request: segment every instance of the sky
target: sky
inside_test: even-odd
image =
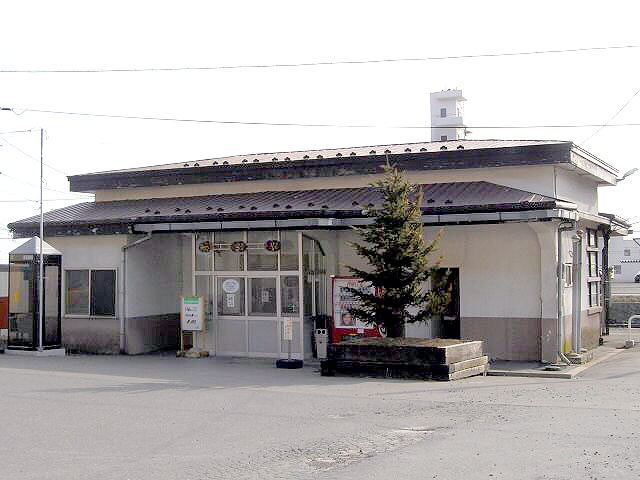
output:
[[[25,0],[1,5],[0,108],[13,108],[0,114],[0,260],[20,242],[7,240],[6,224],[38,213],[40,129],[45,131],[43,147],[46,211],[92,199],[88,195],[69,192],[67,175],[248,153],[424,141],[430,139],[430,129],[394,128],[404,126],[429,126],[429,92],[459,87],[467,99],[464,118],[473,138],[571,140],[623,172],[640,165],[640,155],[633,142],[640,133],[640,125],[598,128],[480,128],[489,126],[576,125],[605,123],[628,102],[611,123],[640,123],[640,93],[640,48],[529,55],[321,66],[165,71],[81,73],[10,73],[6,70],[84,70],[235,66],[460,56],[632,45],[640,45],[638,1],[548,1],[526,2],[500,1],[412,2],[339,1],[307,2],[135,2],[43,2]],[[615,213],[632,221],[640,220],[640,172],[614,187],[600,188],[599,211]],[[105,118],[30,112],[25,109],[113,115],[251,122],[372,125],[377,128],[358,128],[242,125]]]

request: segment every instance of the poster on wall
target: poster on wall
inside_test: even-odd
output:
[[[341,341],[343,336],[357,334],[367,336],[380,336],[376,327],[357,320],[352,316],[351,311],[357,304],[357,300],[349,289],[366,289],[371,293],[375,293],[375,288],[371,286],[365,286],[360,278],[354,277],[337,277],[332,277],[332,293],[333,333],[332,337],[334,342]]]
[[[183,296],[181,299],[181,329],[184,331],[200,331],[203,329],[204,311],[204,306],[203,297],[191,296]]]

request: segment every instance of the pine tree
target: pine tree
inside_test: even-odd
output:
[[[349,242],[357,254],[366,260],[370,268],[366,270],[346,266],[352,273],[363,280],[364,285],[375,287],[375,291],[351,289],[359,304],[350,312],[355,319],[384,328],[388,337],[403,337],[405,323],[422,322],[434,315],[443,314],[450,300],[450,292],[446,285],[446,275],[436,275],[441,259],[430,265],[428,258],[435,250],[440,234],[430,243],[426,242],[421,221],[423,193],[420,187],[411,183],[395,168],[387,165],[384,178],[370,186],[382,194],[383,202],[381,208],[369,210],[366,214],[374,219],[373,224],[355,228],[363,243]],[[424,289],[431,277],[431,289]]]

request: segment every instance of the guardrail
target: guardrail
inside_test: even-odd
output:
[[[636,319],[640,319],[640,315],[633,315],[628,318],[628,338],[626,342],[625,343],[625,348],[631,348],[635,346],[635,341],[631,338],[632,328],[632,321]]]

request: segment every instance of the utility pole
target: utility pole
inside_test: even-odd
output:
[[[40,130],[40,235],[39,250],[40,254],[39,259],[39,290],[38,294],[39,302],[39,323],[38,327],[39,331],[38,351],[43,351],[43,339],[44,327],[43,323],[44,315],[43,309],[44,305],[43,290],[44,273],[43,250],[44,223],[43,218],[43,144],[44,132],[42,128]]]

